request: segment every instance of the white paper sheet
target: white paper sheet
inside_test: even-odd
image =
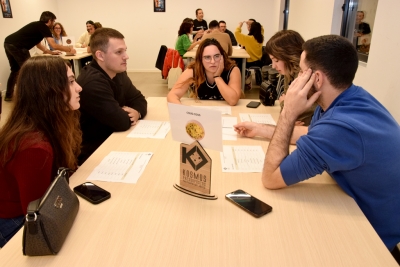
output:
[[[265,124],[276,125],[276,123],[272,117],[271,114],[263,114],[245,113],[239,113],[239,116],[242,122],[247,121],[260,123]]]
[[[233,124],[234,125],[238,124],[237,123],[237,117],[222,117],[222,134],[223,140],[237,140],[237,134],[234,130]]]
[[[230,106],[195,106],[198,107],[205,108],[209,109],[216,110],[220,111],[222,115],[230,115],[232,114],[232,110]]]
[[[222,151],[222,116],[220,111],[195,106],[177,105],[179,104],[168,103],[169,114],[171,126],[171,132],[173,140],[187,144],[192,144],[196,139],[203,147],[203,148],[216,150],[218,151]]]
[[[165,139],[166,136],[170,129],[170,123],[165,121],[140,120],[134,128],[128,135],[127,137],[134,138],[150,138]]]
[[[153,154],[152,152],[127,152],[111,151],[92,172],[86,180],[94,180],[112,182],[132,183],[136,183],[144,171]]]
[[[263,151],[261,146],[227,146],[223,145],[223,152],[220,153],[222,170],[224,172],[262,172],[264,162],[265,154]]]

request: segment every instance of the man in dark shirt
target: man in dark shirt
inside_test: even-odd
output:
[[[46,11],[41,14],[40,20],[35,22],[30,23],[14,33],[5,38],[4,45],[5,51],[10,65],[11,71],[7,84],[7,89],[5,99],[7,101],[11,101],[12,99],[14,88],[20,67],[30,56],[29,50],[36,45],[41,50],[45,53],[52,54],[59,54],[59,51],[51,51],[42,45],[41,44],[42,39],[45,38],[50,46],[57,50],[66,51],[66,52],[77,53],[72,47],[63,46],[55,43],[54,39],[50,30],[53,26],[57,17],[51,11]]]
[[[196,18],[193,22],[194,27],[193,28],[194,33],[193,37],[195,36],[197,32],[202,33],[208,29],[207,22],[203,19],[204,15],[203,11],[199,8],[200,9],[196,9]],[[200,40],[202,35],[196,35],[198,36],[197,40],[192,40],[195,41]]]
[[[80,110],[81,114],[80,121],[82,133],[82,143],[81,154],[78,158],[78,164],[81,165],[114,131],[126,131],[140,119],[144,117],[147,113],[147,102],[139,90],[133,85],[126,72],[128,56],[126,52],[127,48],[124,41],[124,36],[116,30],[109,28],[100,28],[93,33],[90,41],[93,58],[94,60],[88,65],[84,67],[77,80],[83,89],[80,95]]]
[[[219,22],[219,30],[224,33],[226,33],[230,36],[231,42],[233,46],[237,46],[237,42],[235,37],[233,33],[226,28],[226,22],[222,20],[220,21]]]

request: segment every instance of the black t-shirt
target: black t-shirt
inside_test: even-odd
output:
[[[206,30],[208,29],[207,22],[204,20],[200,21],[199,22],[196,18],[193,23],[194,23],[194,26],[193,31],[197,31],[202,30],[200,29]]]
[[[7,43],[12,44],[19,48],[24,49],[30,49],[36,45],[41,42],[42,39],[48,37],[53,37],[49,28],[44,22],[37,21],[28,24],[16,32],[6,37],[4,42]]]

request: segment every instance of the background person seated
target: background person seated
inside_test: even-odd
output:
[[[202,40],[203,40],[207,38],[213,38],[217,40],[223,48],[229,57],[230,56],[232,55],[232,45],[231,40],[228,34],[220,31],[218,21],[214,20],[212,20],[209,25],[209,30],[203,35]]]
[[[178,38],[175,45],[175,50],[177,50],[182,57],[187,51],[193,49],[198,43],[199,45],[201,41],[195,41],[191,42],[188,36],[192,33],[193,29],[193,24],[188,22],[183,22],[180,27],[180,28],[178,32]],[[193,39],[198,39],[196,38],[195,38]]]
[[[74,45],[79,48],[83,48],[87,47],[90,42],[90,38],[93,33],[94,33],[95,29],[95,25],[93,21],[92,20],[88,20],[86,23],[86,27],[87,31],[81,35],[76,44]]]
[[[238,26],[235,31],[235,36],[239,44],[245,47],[246,50],[250,57],[247,59],[246,68],[254,66],[261,67],[262,63],[261,64],[262,52],[262,47],[264,39],[262,32],[262,28],[260,23],[256,22],[252,22],[249,27],[250,27],[249,34],[247,35],[241,33],[241,29],[244,23],[245,22],[240,22]]]
[[[229,58],[217,40],[213,39],[206,39],[201,42],[196,53],[195,59],[182,74],[169,93],[167,97],[168,102],[180,104],[180,100],[190,88],[191,90],[191,97],[203,100],[224,100],[230,105],[236,105],[241,96],[241,77],[240,72],[234,61]]]
[[[235,37],[233,33],[227,29],[226,24],[226,22],[222,20],[220,21],[219,22],[219,30],[222,32],[227,33],[230,37],[232,45],[233,46],[237,46],[237,42]]]
[[[62,45],[62,38],[63,36],[67,36],[67,34],[64,29],[64,28],[61,23],[57,22],[56,22],[52,28],[52,35],[56,44]],[[49,48],[52,52],[54,50],[50,44],[49,43]]]

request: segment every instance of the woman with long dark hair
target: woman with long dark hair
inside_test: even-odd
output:
[[[7,121],[0,131],[0,248],[22,227],[29,202],[42,197],[52,180],[56,176],[56,172],[59,167],[67,167],[73,170],[77,168],[77,157],[80,152],[81,134],[79,123],[79,93],[82,89],[75,81],[74,75],[67,63],[60,58],[43,56],[29,58],[21,68],[17,83],[14,106]]]
[[[193,31],[193,22],[190,22],[185,20],[182,23],[178,32],[178,38],[176,42],[175,49],[179,52],[180,56],[183,56],[188,51],[192,49],[197,45],[200,44],[201,40],[199,41],[195,41],[191,42],[189,36]],[[193,39],[193,40],[197,40],[197,33]]]
[[[240,45],[245,47],[247,53],[249,54],[250,58],[247,59],[246,68],[252,67],[253,66],[257,66],[261,67],[262,49],[264,38],[261,24],[257,22],[247,23],[249,30],[249,34],[247,35],[241,33],[241,29],[244,23],[245,22],[240,22],[238,26],[235,31],[235,36],[237,41]]]
[[[167,97],[168,102],[180,104],[180,98],[191,88],[191,97],[203,100],[223,100],[227,101],[229,105],[236,105],[241,96],[241,77],[240,72],[234,61],[228,58],[226,53],[216,39],[206,39],[200,44],[196,54],[195,59],[181,75],[169,93]]]

